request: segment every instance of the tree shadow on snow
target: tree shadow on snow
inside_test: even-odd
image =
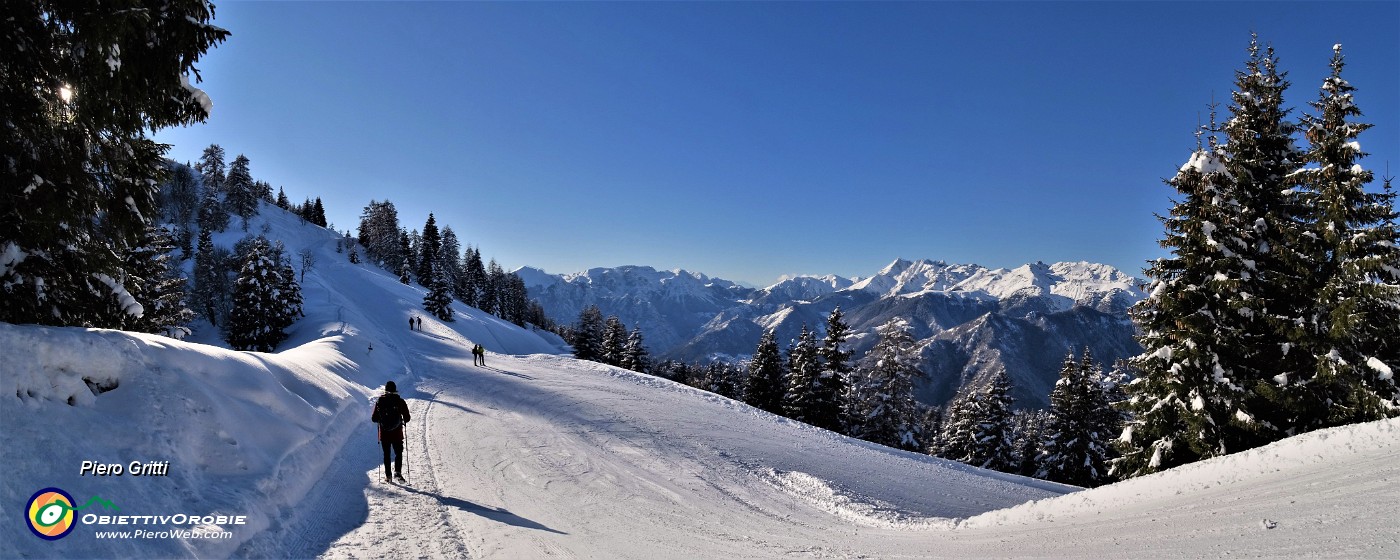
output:
[[[405,491],[433,498],[444,506],[453,507],[502,523],[523,528],[540,530],[561,535],[567,535],[567,533],[550,528],[541,524],[514,514],[502,508],[494,508],[477,504],[458,498],[443,496],[435,493],[404,486],[400,487]]]

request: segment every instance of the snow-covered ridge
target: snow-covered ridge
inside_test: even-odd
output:
[[[911,296],[933,292],[971,297],[1004,300],[1012,298],[1041,297],[1051,301],[1055,309],[1062,310],[1078,305],[1098,306],[1107,299],[1122,298],[1125,307],[1145,297],[1136,279],[1108,265],[1085,262],[1033,263],[1010,269],[991,269],[977,265],[951,265],[942,261],[910,261],[898,259],[875,275],[852,285],[847,289],[872,292],[884,297]]]

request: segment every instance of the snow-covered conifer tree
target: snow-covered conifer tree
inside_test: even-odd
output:
[[[603,315],[596,305],[590,305],[581,312],[575,329],[573,338],[570,342],[574,349],[575,357],[582,360],[601,361],[603,354],[603,337],[605,322]]]
[[[198,214],[200,199],[198,184],[189,166],[174,164],[168,165],[169,173],[166,185],[167,199],[165,206],[168,219],[178,230],[187,231],[192,227]]]
[[[463,257],[463,274],[459,289],[459,299],[471,306],[482,308],[481,301],[484,295],[486,279],[485,267],[481,258],[480,251],[475,247],[469,246],[466,250]]]
[[[190,332],[186,325],[193,319],[194,313],[186,304],[186,282],[171,261],[174,243],[167,229],[149,226],[140,243],[127,251],[125,266],[128,276],[126,285],[130,287],[132,295],[143,307],[144,313],[139,317],[131,317],[120,326],[124,329],[159,334],[177,339],[184,338]]]
[[[1131,397],[1125,407],[1134,416],[1119,439],[1123,457],[1115,463],[1114,473],[1128,478],[1247,448],[1258,440],[1247,435],[1260,424],[1243,407],[1251,393],[1234,379],[1233,366],[1242,362],[1244,346],[1236,320],[1240,309],[1232,305],[1241,299],[1238,253],[1251,242],[1247,231],[1230,228],[1223,231],[1219,224],[1236,223],[1239,203],[1232,198],[1234,180],[1212,137],[1208,148],[1199,148],[1168,183],[1183,196],[1163,219],[1167,236],[1159,243],[1172,254],[1153,262],[1146,272],[1153,280],[1148,297],[1133,308],[1131,314],[1143,333],[1138,339],[1146,351],[1130,361],[1140,376],[1126,388]]]
[[[260,199],[250,169],[250,160],[244,155],[240,154],[234,160],[230,167],[225,184],[225,202],[232,213],[241,217],[243,221],[243,230],[248,232],[248,220],[258,213],[258,204]]]
[[[212,5],[202,1],[182,2],[127,18],[128,6],[103,4],[87,6],[44,0],[5,3],[0,21],[0,94],[4,109],[4,126],[0,126],[0,295],[0,322],[105,326],[104,309],[109,298],[131,296],[120,282],[123,252],[137,242],[156,214],[156,199],[165,168],[165,147],[146,137],[147,131],[200,122],[208,117],[208,98],[189,83],[196,62],[211,47],[223,40],[229,32],[211,25]],[[141,61],[114,66],[112,60]]]
[[[651,359],[648,351],[645,346],[643,334],[639,327],[634,327],[630,332],[622,357],[621,367],[633,371],[646,373],[650,370]]]
[[[817,411],[815,400],[819,385],[822,366],[814,333],[804,323],[798,338],[791,346],[788,352],[788,382],[783,404],[786,417],[810,424]]]
[[[625,327],[618,317],[614,315],[609,317],[605,320],[602,345],[603,354],[601,358],[602,362],[611,365],[620,366],[624,357],[628,334]]]
[[[917,365],[917,350],[907,322],[896,317],[876,329],[880,339],[864,360],[858,387],[851,393],[859,399],[851,405],[851,435],[872,442],[908,450],[919,450],[925,446],[920,424],[920,409],[914,395],[914,382],[922,374]]]
[[[783,415],[783,397],[786,390],[785,370],[774,332],[768,329],[761,337],[750,362],[744,391],[747,404],[775,414]]]
[[[212,324],[217,326],[222,319],[223,300],[227,297],[228,289],[227,283],[222,273],[218,256],[213,245],[210,230],[204,229],[200,231],[194,259],[192,302],[197,313],[203,316]]]
[[[982,389],[980,396],[974,402],[975,406],[972,412],[973,423],[971,440],[967,442],[967,453],[961,460],[966,463],[983,468],[1008,472],[1016,469],[1013,459],[1014,452],[1011,432],[1012,402],[1009,379],[1003,369],[994,377],[992,382]]]
[[[417,252],[417,261],[416,274],[421,281],[427,282],[433,278],[434,267],[438,260],[442,249],[441,234],[435,220],[434,214],[430,213],[425,223],[421,235],[417,236],[416,248]]]
[[[828,316],[826,326],[826,334],[818,351],[821,367],[812,401],[813,405],[810,423],[834,431],[845,433],[848,416],[849,384],[853,369],[850,363],[851,352],[841,348],[850,334],[850,328],[845,322],[841,311],[838,306]]]
[[[1400,396],[1392,370],[1400,365],[1400,239],[1396,225],[1395,197],[1388,180],[1382,193],[1367,192],[1365,187],[1374,177],[1358,163],[1365,156],[1355,138],[1372,125],[1354,121],[1362,114],[1352,99],[1355,88],[1340,76],[1345,65],[1340,45],[1335,45],[1329,76],[1324,80],[1318,100],[1310,103],[1315,112],[1302,118],[1310,148],[1306,154],[1307,167],[1298,173],[1313,208],[1310,260],[1317,263],[1314,285],[1304,293],[1313,296],[1299,353],[1313,356],[1316,371],[1299,371],[1280,381],[1288,386],[1288,408],[1299,414],[1295,428],[1297,432],[1400,415]]]
[[[288,302],[279,292],[279,287],[286,285],[281,265],[274,256],[274,251],[265,238],[257,237],[249,242],[233,291],[233,307],[226,330],[226,339],[234,349],[271,352],[286,336],[282,329],[288,323]]]
[[[224,194],[224,188],[226,177],[225,151],[219,144],[211,144],[202,153],[199,163],[195,164],[195,170],[201,174],[203,188],[205,192],[220,195]]]
[[[1118,414],[1111,409],[1105,386],[1101,383],[1102,375],[1087,347],[1081,360],[1077,364],[1072,353],[1066,356],[1060,377],[1051,393],[1049,417],[1043,429],[1044,433],[1036,477],[1086,487],[1098,486],[1108,480],[1107,466],[1111,454],[1110,445],[1118,425]]]
[[[462,272],[461,248],[458,238],[450,226],[443,226],[441,230],[441,245],[434,265],[442,273],[454,296],[460,300],[459,287],[461,283]]]
[[[1233,286],[1214,295],[1225,303],[1226,310],[1214,320],[1233,333],[1233,340],[1219,352],[1220,365],[1236,396],[1231,396],[1235,421],[1220,427],[1222,441],[1231,452],[1254,447],[1284,437],[1283,426],[1291,422],[1280,405],[1274,378],[1281,371],[1309,366],[1303,353],[1283,353],[1284,332],[1293,328],[1305,313],[1307,297],[1304,291],[1313,266],[1298,257],[1298,245],[1304,240],[1300,213],[1306,209],[1289,177],[1301,164],[1302,154],[1294,144],[1295,124],[1289,119],[1283,96],[1289,85],[1271,46],[1262,48],[1257,37],[1252,37],[1244,70],[1237,71],[1229,118],[1223,127],[1228,142],[1219,149],[1231,181],[1218,184],[1235,205],[1214,224],[1223,232],[1234,231],[1244,243],[1232,249],[1234,253],[1215,265],[1216,273],[1230,278]]]
[[[428,291],[425,295],[423,302],[425,310],[441,320],[448,321],[453,321],[453,312],[451,308],[452,297],[450,291],[450,287],[442,273],[431,267],[431,260],[429,270],[422,271],[428,273],[429,282]]]

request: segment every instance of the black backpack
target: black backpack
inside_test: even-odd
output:
[[[386,437],[393,441],[402,440],[403,419],[402,408],[407,405],[396,393],[388,393],[377,399],[371,418],[372,422],[379,424],[379,438],[382,442]]]

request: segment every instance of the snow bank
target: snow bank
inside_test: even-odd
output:
[[[340,352],[338,339],[329,338],[277,355],[235,352],[156,336],[116,331],[10,325],[0,322],[0,356],[7,356],[0,382],[0,413],[7,435],[24,434],[21,445],[7,445],[0,452],[0,460],[9,470],[0,498],[6,504],[25,504],[33,493],[47,487],[60,487],[81,503],[95,496],[111,501],[122,515],[247,515],[246,524],[205,528],[231,532],[230,539],[96,539],[98,527],[80,525],[60,541],[53,543],[28,536],[19,506],[0,509],[0,524],[13,536],[0,540],[0,557],[65,555],[85,557],[136,556],[226,556],[254,533],[276,522],[280,509],[295,503],[313,483],[347,433],[340,425],[361,423],[369,390],[335,373],[356,367]],[[121,475],[100,476],[80,472],[85,461],[123,466]],[[135,476],[132,462],[167,464],[165,476]],[[108,526],[112,529],[171,530],[166,525]]]

